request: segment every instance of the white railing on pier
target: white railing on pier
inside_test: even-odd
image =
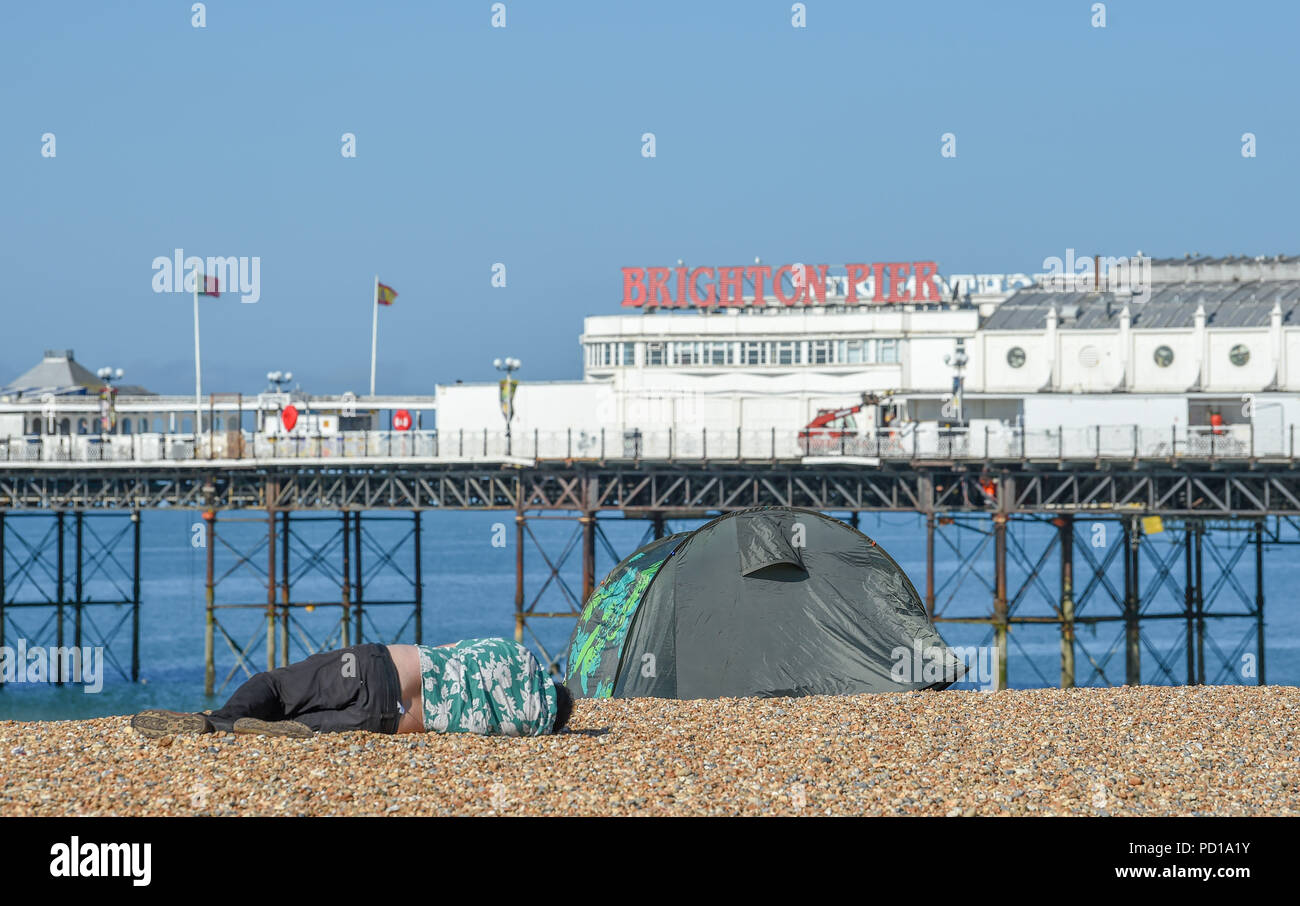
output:
[[[898,430],[859,435],[768,429],[689,429],[645,431],[592,428],[561,431],[514,432],[508,440],[504,431],[359,431],[320,436],[272,435],[248,432],[225,432],[199,436],[155,434],[0,437],[0,465],[51,463],[163,463],[307,460],[430,460],[456,462],[519,460],[719,460],[742,461],[845,457],[885,460],[1012,460],[1183,459],[1295,459],[1295,426],[1262,431],[1249,424],[1215,428],[1120,425],[1042,429],[997,426],[951,429],[926,423],[901,425]]]

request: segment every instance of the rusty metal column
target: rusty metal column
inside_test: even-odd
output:
[[[925,592],[925,609],[928,617],[933,621],[935,610],[935,597],[936,593],[935,576],[935,530],[936,520],[933,511],[926,513],[926,569]]]
[[[273,670],[275,666],[275,644],[277,603],[276,599],[277,545],[277,530],[274,503],[278,495],[274,482],[268,482],[266,507],[267,511],[268,543],[267,592],[266,633],[266,649],[267,671]]]
[[[351,595],[350,530],[350,513],[345,510],[341,512],[342,520],[342,572],[341,595],[342,603],[341,628],[341,647],[350,647],[351,613],[350,599]]]
[[[5,510],[0,509],[0,650],[5,647],[5,624],[6,618],[5,609],[6,587],[5,556]],[[0,675],[0,690],[4,687],[3,675]]]
[[[74,647],[80,652],[82,637],[82,616],[84,581],[84,567],[83,544],[84,512],[77,509],[74,514],[75,560],[74,587]]]
[[[1061,559],[1060,596],[1061,622],[1061,688],[1065,689],[1074,688],[1076,683],[1075,668],[1075,604],[1073,598],[1073,547],[1074,527],[1072,515],[1065,515],[1056,520],[1060,537]]]
[[[1262,542],[1264,527],[1264,521],[1257,521],[1255,537],[1256,592],[1257,646],[1257,679],[1258,685],[1265,685],[1265,642],[1263,563],[1263,549]]]
[[[1007,689],[1007,665],[1008,619],[1009,614],[1007,594],[1006,556],[1007,550],[1006,541],[1007,513],[998,512],[993,515],[994,532],[995,580],[995,592],[993,621],[997,661],[997,690]]]
[[[1125,593],[1124,608],[1126,663],[1126,685],[1137,685],[1141,684],[1140,657],[1140,630],[1139,617],[1140,603],[1139,560],[1140,528],[1136,516],[1124,520],[1125,568]]]
[[[588,511],[578,519],[582,528],[583,540],[582,581],[582,603],[583,607],[594,590],[595,584],[596,535],[596,511]]]
[[[414,618],[416,644],[422,644],[422,616],[423,594],[422,565],[422,528],[421,521],[422,511],[416,508],[413,512],[414,518],[414,539],[415,611]]]
[[[205,590],[205,678],[204,691],[206,696],[214,695],[215,683],[215,579],[216,514],[214,509],[208,509],[202,515],[207,524],[204,538],[206,567]]]
[[[134,683],[139,680],[140,616],[141,594],[141,514],[138,509],[131,512],[133,543],[132,602],[132,647],[131,678]],[[0,589],[4,583],[0,578]],[[0,638],[0,645],[4,644]]]
[[[653,537],[656,541],[666,536],[665,525],[665,518],[662,511],[654,511],[651,517],[653,530]]]
[[[291,536],[290,511],[286,509],[282,513],[280,596],[281,602],[279,643],[280,651],[280,666],[287,666],[289,661],[290,609],[291,590],[290,585],[290,542]]]
[[[5,593],[4,586],[5,579],[4,574],[4,510],[0,510],[0,650],[4,650],[4,597]],[[4,689],[4,675],[0,672],[0,689]]]
[[[522,508],[516,512],[516,577],[515,602],[515,639],[518,643],[523,641],[524,631],[524,553],[525,517]]]
[[[1184,524],[1185,593],[1186,645],[1187,677],[1186,684],[1193,685],[1196,681],[1195,612],[1193,533],[1193,521],[1187,520]]]
[[[64,511],[59,510],[56,517],[57,539],[56,549],[57,565],[56,600],[57,616],[56,643],[59,649],[64,648],[64,629],[65,541],[65,516]],[[55,683],[62,686],[61,660],[58,660],[52,673],[56,676]]]
[[[358,511],[353,514],[353,553],[355,576],[354,590],[355,636],[355,644],[363,644],[363,581],[364,583],[362,552],[362,512]]]
[[[1205,626],[1203,588],[1203,562],[1202,539],[1204,527],[1199,522],[1195,529],[1194,541],[1195,565],[1195,606],[1197,621],[1197,684],[1203,685],[1205,681]]]

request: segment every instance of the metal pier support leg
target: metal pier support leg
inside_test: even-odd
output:
[[[0,508],[0,650],[5,647],[5,628],[6,617],[5,610],[6,588],[5,555],[5,511]],[[4,688],[4,678],[0,674],[0,689]]]
[[[995,592],[993,620],[997,662],[997,690],[1007,689],[1008,607],[1006,561],[1007,547],[1006,542],[1007,514],[996,512],[993,516],[994,531],[995,581]]]
[[[289,509],[281,513],[282,529],[280,591],[281,606],[280,619],[280,666],[287,666],[289,662],[290,632],[290,601],[291,597],[290,580],[290,544],[291,530]]]
[[[276,612],[277,608],[276,595],[276,583],[277,561],[276,555],[277,537],[276,515],[272,501],[275,495],[270,495],[267,504],[268,549],[267,586],[266,639],[266,651],[267,671],[273,670],[275,666],[275,658]]]
[[[1202,539],[1204,528],[1202,524],[1196,523],[1194,539],[1194,564],[1195,592],[1197,663],[1197,684],[1203,685],[1205,681],[1205,629],[1203,584],[1203,560]]]
[[[364,604],[363,585],[362,536],[363,528],[361,512],[354,512],[353,517],[353,555],[355,576],[354,591],[355,637],[354,644],[363,644],[363,612]]]
[[[515,601],[515,639],[518,643],[523,641],[524,633],[524,552],[525,518],[523,511],[519,510],[516,514],[516,578]]]
[[[1186,657],[1187,667],[1186,684],[1193,685],[1196,681],[1195,616],[1195,577],[1193,543],[1193,522],[1189,520],[1184,523],[1184,542],[1185,584],[1184,589],[1186,629]]]
[[[1263,545],[1264,521],[1257,521],[1255,528],[1256,601],[1257,641],[1257,685],[1265,685],[1265,635],[1264,612]]]
[[[1075,670],[1075,606],[1073,598],[1073,549],[1074,527],[1072,515],[1065,515],[1056,520],[1060,537],[1061,561],[1060,591],[1061,627],[1061,688],[1065,689],[1074,688],[1076,683]]]
[[[342,610],[340,627],[341,637],[341,647],[350,647],[351,615],[351,574],[350,551],[350,514],[346,510],[341,513],[342,519],[342,571],[341,594]]]
[[[656,541],[666,536],[666,521],[662,511],[654,511],[651,516],[653,531],[653,537]]]
[[[206,697],[213,695],[215,690],[215,582],[216,512],[210,508],[203,513],[203,517],[207,524],[205,535],[206,576],[205,581],[205,678],[204,689]]]
[[[59,649],[64,648],[64,587],[65,565],[65,514],[61,509],[56,515],[57,535],[57,565],[56,598],[57,618],[56,643]],[[54,672],[57,684],[62,686],[61,658],[55,666]]]
[[[133,543],[132,598],[132,644],[131,681],[136,682],[139,678],[140,625],[141,589],[141,513],[138,509],[131,512]]]
[[[935,595],[936,591],[935,578],[935,528],[936,522],[934,512],[926,513],[926,569],[925,592],[925,607],[927,615],[932,622],[935,611]],[[856,528],[857,516],[855,511],[854,516],[854,527]]]
[[[1139,612],[1140,606],[1139,559],[1140,529],[1136,516],[1124,520],[1125,565],[1125,595],[1124,606],[1126,665],[1126,685],[1137,685],[1141,683],[1140,655],[1140,635]]]
[[[415,628],[415,644],[422,644],[422,618],[423,596],[422,561],[422,511],[417,509],[413,511],[414,524],[413,529],[414,552],[415,602],[414,624]]]
[[[83,554],[84,522],[84,512],[80,510],[75,510],[74,517],[75,556],[74,601],[74,647],[80,652],[82,639],[82,612],[84,596],[84,558]]]
[[[579,520],[582,528],[583,540],[582,581],[582,603],[583,607],[594,590],[595,584],[596,537],[596,511],[587,511]]]

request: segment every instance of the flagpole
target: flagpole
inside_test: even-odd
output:
[[[194,299],[194,331],[195,353],[195,411],[194,434],[194,459],[199,458],[199,442],[201,430],[201,413],[202,409],[201,388],[200,332],[199,325],[199,282],[200,276],[196,271],[195,276]]]
[[[378,276],[375,275],[374,282],[372,336],[372,355],[370,377],[370,396],[374,398],[375,392],[376,358],[377,346],[378,280]]]

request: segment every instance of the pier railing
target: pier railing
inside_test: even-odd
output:
[[[354,431],[322,436],[221,432],[208,435],[176,434],[19,436],[0,439],[0,464],[85,463],[181,463],[201,461],[364,460],[370,459],[469,462],[512,460],[720,460],[743,461],[844,457],[874,460],[1041,460],[1164,459],[1233,460],[1268,458],[1295,459],[1295,425],[1263,430],[1252,424],[1210,427],[1122,425],[1036,429],[994,425],[954,428],[922,423],[862,435],[827,431],[799,432],[783,429],[667,429],[653,431],[577,428],[560,431],[515,431],[508,440],[504,431],[473,430],[435,431]]]

